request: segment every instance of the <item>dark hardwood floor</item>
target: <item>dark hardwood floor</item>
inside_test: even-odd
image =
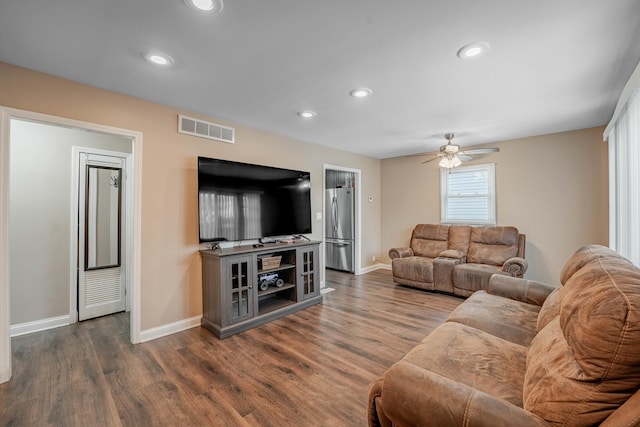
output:
[[[10,382],[0,385],[0,426],[366,426],[367,397],[371,383],[438,325],[462,300],[455,297],[425,292],[394,285],[389,271],[379,270],[359,277],[327,270],[327,286],[337,289],[325,295],[324,303],[220,341],[200,327],[138,345],[129,344],[127,314],[119,314],[12,339],[13,376]]]

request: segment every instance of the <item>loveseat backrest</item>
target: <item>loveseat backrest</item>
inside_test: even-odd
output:
[[[438,257],[440,253],[448,249],[449,226],[441,224],[417,224],[413,231],[410,246],[416,256],[422,256],[432,258]]]
[[[484,226],[482,227],[472,227],[471,232],[467,261],[470,263],[477,263],[501,266],[509,259],[519,255],[521,245],[524,252],[524,244],[520,245],[520,235],[516,227],[508,226]]]
[[[506,260],[515,256],[524,258],[525,242],[525,234],[519,234],[517,227],[503,226],[479,226],[435,224],[417,224],[413,231],[410,246],[416,256],[435,258],[442,252],[449,249],[457,250],[468,256],[467,262],[481,263],[495,265],[503,265]]]
[[[471,226],[465,225],[451,225],[449,231],[448,249],[461,251],[462,253],[467,254],[468,252],[471,234]]]

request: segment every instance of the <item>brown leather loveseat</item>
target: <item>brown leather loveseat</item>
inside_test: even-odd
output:
[[[369,402],[369,426],[596,426],[640,426],[640,269],[607,247],[592,245],[579,249],[566,263],[561,274],[561,288],[501,275],[492,276],[487,291],[478,291],[456,308],[446,320],[373,384]]]
[[[467,297],[477,290],[486,289],[493,274],[502,274],[522,278],[528,267],[527,262],[524,258],[525,242],[525,234],[519,234],[517,227],[505,226],[479,226],[432,224],[417,224],[413,231],[409,247],[390,249],[389,254],[392,261],[392,269],[394,282],[401,284],[428,290],[434,290]]]

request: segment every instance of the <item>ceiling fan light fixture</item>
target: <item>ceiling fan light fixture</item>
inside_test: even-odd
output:
[[[444,152],[449,153],[456,153],[458,152],[460,147],[457,145],[450,144],[450,141],[449,144],[446,145],[444,149]]]
[[[476,42],[465,45],[458,50],[457,55],[460,59],[471,59],[476,58],[483,55],[488,51],[490,47],[488,43],[484,42]]]
[[[449,157],[445,157],[440,160],[439,165],[440,167],[450,169],[461,165],[461,160],[457,157],[447,158]]]

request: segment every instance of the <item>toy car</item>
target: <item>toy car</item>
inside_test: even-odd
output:
[[[259,276],[259,288],[263,291],[267,290],[269,286],[283,287],[284,283],[284,280],[280,278],[277,273],[266,273],[268,274],[263,274]]]

